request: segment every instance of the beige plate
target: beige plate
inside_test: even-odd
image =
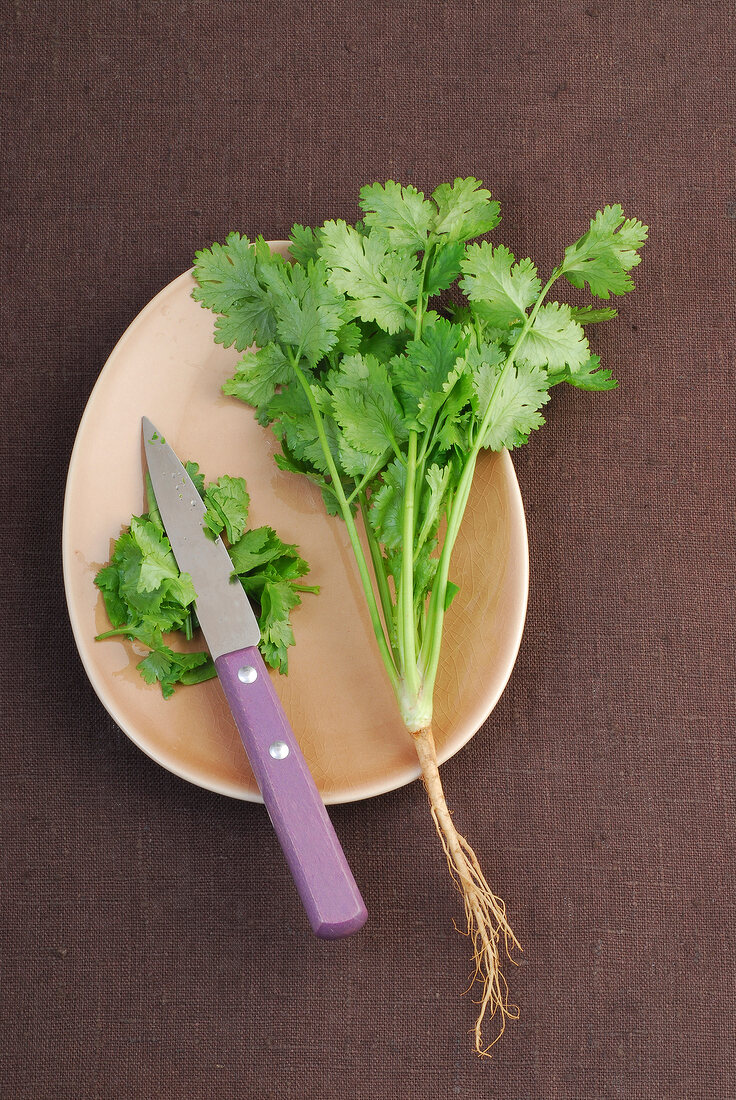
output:
[[[274,674],[276,686],[325,802],[340,803],[378,795],[414,780],[419,773],[413,746],[401,722],[376,648],[343,523],[326,516],[319,492],[301,477],[280,472],[272,459],[277,443],[240,401],[222,396],[220,386],[231,375],[239,354],[213,344],[213,317],[191,299],[192,275],[186,272],[157,295],[133,322],[114,349],[93,390],[79,428],[69,468],[63,522],[64,577],[71,622],[82,661],[96,693],[114,720],[139,747],[166,769],[204,788],[254,802],[261,800],[218,681],[179,690],[166,702],[157,688],[145,685],[135,667],[146,650],[117,639],[96,643],[93,636],[110,626],[93,578],[130,515],[145,511],[140,423],[143,413],[153,420],[183,460],[196,459],[208,479],[226,473],[245,476],[251,496],[251,523],[272,525],[287,542],[298,543],[312,570],[308,582],[321,584],[320,596],[307,596],[293,617],[297,645],[290,650],[288,678]],[[435,693],[435,726],[441,760],[447,759],[471,738],[498,700],[513,667],[523,628],[528,586],[528,551],[522,502],[509,454],[482,456],[450,573],[461,588],[446,618],[442,664]]]

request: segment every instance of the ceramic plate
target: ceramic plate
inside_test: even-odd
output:
[[[79,428],[68,472],[63,523],[64,579],[75,641],[93,688],[116,723],[146,753],[168,770],[204,788],[250,801],[261,800],[218,681],[176,690],[173,699],[164,701],[158,688],[145,685],[135,667],[146,649],[118,639],[96,643],[93,636],[110,626],[93,575],[110,557],[111,545],[131,516],[145,510],[140,422],[143,413],[153,420],[183,460],[196,459],[208,480],[226,473],[245,477],[251,497],[251,523],[272,525],[286,542],[297,543],[311,566],[310,582],[322,585],[319,597],[306,596],[293,618],[296,644],[289,652],[289,677],[272,676],[324,800],[334,804],[378,795],[412,781],[420,774],[413,746],[401,722],[380,661],[342,521],[326,516],[319,491],[301,477],[280,472],[273,461],[276,439],[256,423],[249,408],[220,392],[240,356],[213,343],[213,316],[192,300],[193,276],[186,272],[159,293],[133,322],[114,349],[93,390]],[[528,589],[528,553],[522,501],[509,454],[482,454],[450,574],[461,588],[447,615],[441,667],[436,687],[434,723],[440,760],[446,760],[471,738],[495,705],[510,675],[521,639]]]

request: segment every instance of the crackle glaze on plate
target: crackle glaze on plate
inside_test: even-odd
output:
[[[319,491],[303,478],[279,471],[272,458],[277,445],[271,433],[258,425],[248,407],[220,392],[240,355],[213,344],[213,316],[192,300],[193,276],[188,272],[176,279],[151,301],[119,340],[93,389],[79,428],[68,472],[63,523],[63,557],[66,594],[75,640],[93,688],[116,723],[146,753],[168,770],[206,789],[251,801],[261,800],[218,680],[178,690],[169,702],[143,682],[135,666],[147,650],[123,640],[93,641],[108,625],[101,596],[92,582],[97,569],[109,559],[112,542],[132,515],[145,511],[140,419],[145,414],[158,426],[183,460],[195,459],[208,479],[227,473],[245,477],[251,497],[250,522],[272,525],[285,541],[298,543],[312,570],[307,582],[321,584],[320,596],[306,595],[293,617],[296,645],[289,651],[289,676],[271,675],[325,802],[339,803],[378,795],[412,781],[420,774],[413,746],[401,722],[378,654],[343,522],[326,516]],[[522,503],[510,456],[506,454],[482,454],[450,573],[461,588],[446,617],[443,657],[436,687],[434,724],[440,760],[446,760],[470,739],[494,707],[510,675],[521,638],[528,590],[528,552]],[[285,242],[272,244],[285,254]]]

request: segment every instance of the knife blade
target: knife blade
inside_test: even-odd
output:
[[[197,616],[259,788],[313,931],[321,938],[339,938],[357,931],[367,919],[366,908],[324,805],[258,649],[261,629],[221,538],[213,539],[203,528],[206,507],[188,473],[169,444],[147,417],[141,418],[146,461],[165,530],[180,571],[190,573],[195,590]]]

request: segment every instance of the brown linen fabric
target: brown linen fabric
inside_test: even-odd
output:
[[[274,1098],[384,1100],[452,1097],[545,1100],[734,1098],[734,559],[736,135],[732,4],[684,3],[315,2],[15,2],[3,4],[3,500],[2,615],[6,632],[2,694],[3,766],[2,1010],[0,1095],[17,1100]],[[451,927],[459,912],[419,784],[332,813],[372,912],[364,932],[342,943],[311,939],[261,810],[202,791],[164,772],[114,728],[85,678],[66,619],[59,551],[65,470],[84,403],[115,340],[154,293],[190,264],[194,250],[234,229],[278,239],[293,223],[354,216],[359,185],[391,177],[425,188],[470,173],[484,180],[502,203],[504,220],[496,238],[549,269],[599,206],[616,201],[651,226],[651,244],[618,320],[593,332],[595,347],[623,384],[613,395],[556,394],[545,429],[514,457],[530,524],[531,595],[525,636],[512,680],[489,722],[442,773],[457,823],[470,836],[526,950],[511,987],[522,1013],[488,1063],[472,1054],[473,1004],[460,996],[469,968],[468,944]]]

